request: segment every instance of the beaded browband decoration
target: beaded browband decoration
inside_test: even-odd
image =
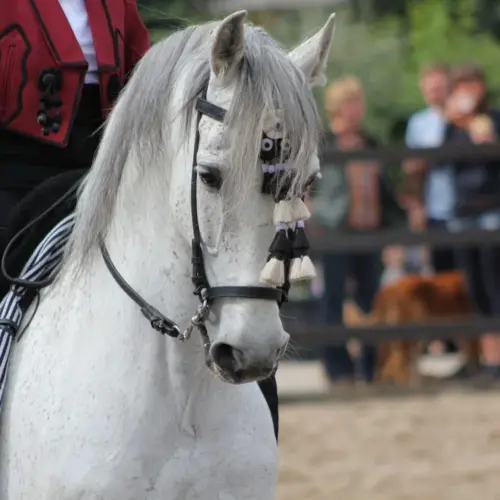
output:
[[[308,254],[310,246],[304,230],[304,221],[310,217],[310,213],[302,198],[290,195],[290,178],[289,174],[292,167],[282,162],[286,159],[289,146],[283,136],[283,129],[279,115],[275,114],[269,114],[264,122],[260,156],[263,166],[263,176],[262,193],[273,195],[275,204],[273,219],[276,230],[276,234],[269,248],[269,255],[268,260],[260,276],[260,281],[275,286],[280,286],[284,284],[289,272],[288,278],[290,282],[313,279],[316,275],[313,264]],[[285,269],[286,261],[291,261],[290,270]]]

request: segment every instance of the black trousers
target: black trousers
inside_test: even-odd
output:
[[[431,248],[431,261],[435,272],[437,273],[453,271],[457,269],[456,254],[455,250],[450,247],[446,247],[442,248]],[[429,229],[440,230],[447,230],[446,222],[441,220],[429,219],[427,223]],[[452,339],[443,341],[447,352],[454,352],[458,351],[458,347]]]
[[[445,247],[443,248],[433,248],[431,251],[431,260],[435,272],[444,272],[456,270],[457,268],[454,249],[450,247],[450,248]],[[447,230],[445,221],[429,219],[427,224],[429,229],[434,230]]]
[[[9,237],[10,217],[15,206],[39,185],[56,176],[72,170],[86,170],[90,168],[100,140],[100,128],[103,123],[100,102],[99,85],[90,84],[84,86],[76,116],[71,131],[67,147],[60,147],[17,134],[0,128],[0,250],[2,254]],[[32,212],[36,213],[36,208],[32,208]]]
[[[348,278],[355,278],[355,301],[365,314],[371,313],[374,298],[379,288],[380,274],[380,257],[378,253],[352,253],[346,254],[336,254],[326,255],[323,260],[323,269],[325,282],[322,303],[322,315],[326,323],[342,324],[343,303],[346,296],[346,283]],[[323,352],[323,360],[326,372],[331,381],[335,381],[358,378],[367,382],[372,382],[375,374],[376,364],[376,345],[369,343],[363,343],[360,355],[357,359],[353,360],[349,354],[346,345],[331,345],[326,347]]]

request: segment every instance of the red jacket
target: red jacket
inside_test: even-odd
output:
[[[0,5],[0,127],[60,146],[67,144],[78,106],[85,75],[88,66],[77,40],[58,0],[1,0]],[[133,67],[149,47],[149,34],[140,18],[135,0],[85,0],[95,46],[100,75],[101,108],[107,113]]]

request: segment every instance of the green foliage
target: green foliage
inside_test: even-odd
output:
[[[417,75],[418,69],[424,63],[435,60],[440,60],[453,64],[469,60],[475,61],[483,66],[488,77],[489,86],[494,90],[500,88],[500,74],[498,70],[498,61],[500,57],[500,42],[489,33],[480,31],[477,26],[477,0],[455,0],[450,4],[441,0],[426,0],[422,2],[413,2],[409,14],[410,31],[408,36],[409,48],[407,71],[408,75]]]
[[[480,14],[484,12],[484,7],[489,0],[358,0],[357,4],[363,8],[353,17],[352,9],[356,2],[336,8],[338,17],[336,33],[333,44],[328,76],[329,81],[342,75],[352,74],[360,77],[365,86],[368,98],[367,124],[369,129],[382,140],[394,139],[393,129],[399,127],[401,133],[406,118],[423,106],[418,87],[418,76],[421,65],[438,59],[453,64],[468,60],[474,60],[484,66],[492,91],[500,90],[500,72],[497,68],[500,57],[500,42],[487,31],[478,29]],[[256,24],[262,25],[287,48],[291,48],[322,25],[330,11],[331,7],[274,12],[270,11],[251,12],[250,17]],[[206,20],[210,17],[204,0],[141,0],[141,13],[145,21],[164,28],[152,30],[152,40],[156,41],[178,27]],[[321,90],[317,92],[320,109],[323,109],[323,94]],[[377,19],[371,23],[359,21],[370,19]],[[387,16],[380,18],[384,12]]]
[[[204,0],[140,0],[139,5],[142,18],[149,29],[152,42],[155,43],[169,35],[172,32],[194,23],[204,21],[207,14],[206,12]]]

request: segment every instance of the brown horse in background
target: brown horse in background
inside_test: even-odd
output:
[[[472,315],[473,305],[467,290],[465,281],[461,273],[454,271],[429,276],[415,275],[407,275],[381,289],[375,298],[373,310],[370,315],[364,315],[352,304],[348,302],[344,305],[344,323],[348,326],[367,326],[377,324],[395,325],[466,320]],[[400,340],[382,340],[378,345],[378,367],[377,382],[390,381],[401,385],[418,384],[420,379],[416,363],[423,350],[424,341],[402,339]],[[475,373],[479,366],[480,347],[478,339],[465,339],[456,341],[459,348],[466,358],[466,370],[470,373]],[[351,341],[349,349],[352,355],[356,355],[356,343]]]
[[[428,276],[408,275],[383,288],[376,297],[371,317],[372,323],[394,325],[414,323],[445,322],[449,321],[466,320],[472,315],[473,307],[463,275],[455,271]],[[416,363],[423,349],[423,342],[415,340],[392,340],[379,343],[379,367],[378,380],[383,381],[391,380],[399,384],[419,383],[419,378]],[[458,349],[466,356],[466,368],[470,373],[478,369],[480,352],[478,339],[457,340]]]

